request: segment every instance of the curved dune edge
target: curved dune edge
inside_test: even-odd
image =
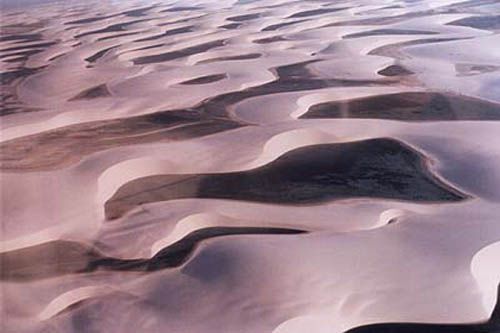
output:
[[[361,98],[380,95],[381,93],[385,94],[407,92],[413,92],[424,91],[420,89],[396,88],[366,88],[362,89],[357,89],[349,92],[347,99],[345,95],[342,91],[337,92],[333,91],[330,94],[326,93],[317,93],[302,97],[297,100],[298,109],[291,114],[293,118],[297,119],[306,114],[311,106],[325,102],[332,102],[336,101],[340,102]]]
[[[107,285],[109,286],[95,286],[83,287],[73,290],[67,292],[59,296],[51,301],[43,311],[39,313],[38,318],[43,321],[48,320],[64,311],[68,309],[72,306],[83,301],[97,297],[102,297],[106,295],[114,292],[114,287]]]
[[[227,226],[236,227],[242,227],[256,224],[256,222],[252,222],[217,213],[209,212],[202,212],[204,213],[193,214],[183,218],[176,223],[174,228],[166,237],[162,238],[154,243],[151,248],[151,255],[152,257],[164,248],[178,241],[194,231],[206,228]],[[414,213],[401,209],[391,208],[380,213],[378,221],[372,225],[368,226],[360,226],[354,225],[347,231],[336,231],[339,232],[353,232],[366,230],[370,230],[388,225],[403,217]],[[289,223],[287,224],[277,221],[258,222],[258,225],[276,228],[292,228],[293,224]],[[307,230],[310,232],[314,231],[314,227]]]
[[[500,302],[497,298],[496,291],[500,281],[500,266],[497,264],[500,257],[500,241],[483,248],[475,254],[472,260],[470,268],[472,274],[476,280],[482,293],[483,305],[488,312],[491,312],[497,301]]]
[[[326,314],[324,315],[305,315],[296,317],[288,320],[282,323],[271,332],[274,333],[302,333],[306,331],[310,331],[316,333],[342,333],[346,330],[346,325],[341,322],[343,321],[339,318],[332,318],[332,316]]]
[[[174,169],[175,165],[174,163],[168,160],[160,160],[152,158],[137,158],[139,159],[128,160],[114,165],[103,172],[98,179],[98,190],[96,199],[101,205],[107,200],[122,186],[128,182],[137,178],[152,175],[164,173],[165,171]]]
[[[116,164],[106,170],[99,176],[97,200],[100,204],[104,204],[121,187],[127,183],[136,179],[154,175],[172,173],[182,173],[172,160],[163,160],[151,158],[136,158],[138,159],[129,160]],[[278,158],[282,155],[294,149],[311,145],[328,142],[332,142],[335,138],[327,133],[317,130],[302,129],[283,132],[272,137],[266,142],[260,155],[253,161],[236,169],[227,170],[224,172],[235,171],[243,171],[248,170],[262,166]]]

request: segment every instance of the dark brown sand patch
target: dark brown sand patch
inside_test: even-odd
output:
[[[270,25],[262,29],[262,31],[274,31],[279,29],[285,27],[298,24],[307,21],[305,20],[298,20],[294,21],[282,23]]]
[[[395,76],[404,76],[414,74],[413,72],[399,65],[391,65],[377,72],[377,74],[384,76],[392,77]]]
[[[243,125],[226,118],[215,118],[194,109],[188,110],[168,111],[147,115],[114,120],[99,121],[69,126],[0,143],[0,168],[7,171],[16,172],[23,172],[37,170],[50,170],[70,165],[93,153],[117,147],[154,142],[184,139],[203,136],[237,128]]]
[[[124,37],[135,35],[139,34],[137,33],[139,32],[129,32],[127,33],[117,34],[104,37],[98,38],[97,41],[102,41],[114,39]]]
[[[212,49],[223,46],[225,44],[224,40],[218,40],[214,41],[205,43],[190,47],[185,48],[180,50],[172,51],[160,54],[155,55],[145,56],[139,57],[132,60],[135,65],[142,65],[147,64],[158,63],[177,59],[182,58],[196,54],[205,52]]]
[[[373,139],[358,142],[316,145],[296,149],[283,155],[276,160],[264,166],[252,170],[237,172],[213,174],[195,174],[152,176],[134,180],[121,187],[105,205],[106,219],[114,219],[143,204],[186,198],[203,198],[222,199],[281,204],[317,204],[336,199],[363,197],[408,200],[420,202],[451,202],[463,200],[466,196],[445,184],[431,174],[427,168],[421,155],[400,142],[390,139]]]
[[[371,119],[387,119],[407,121],[435,121],[468,120],[500,120],[500,105],[486,101],[465,96],[440,93],[415,92],[381,95],[344,101],[322,103],[312,106],[300,119],[352,118]]]
[[[236,22],[240,22],[252,20],[259,18],[261,15],[260,13],[256,13],[254,14],[250,14],[235,16],[227,18],[228,21]]]
[[[198,245],[208,239],[240,235],[292,235],[304,233],[305,231],[294,229],[259,227],[213,227],[202,229],[192,232],[180,240],[164,248],[150,259],[120,259],[106,256],[92,246],[75,242],[59,240],[8,252],[0,253],[0,261],[2,269],[0,273],[0,280],[7,281],[25,282],[71,274],[88,273],[100,270],[111,271],[122,271],[149,272],[181,266],[189,259]]]
[[[242,24],[240,23],[231,23],[229,24],[224,25],[218,27],[220,28],[225,29],[231,30],[236,29],[238,29]]]
[[[190,32],[191,32],[195,31],[193,30],[194,26],[186,26],[188,27],[184,27],[168,30],[163,33],[149,37],[143,38],[134,41],[136,42],[140,42],[151,41],[156,40],[161,38]]]
[[[64,23],[67,25],[78,25],[92,23],[107,19],[115,17],[119,15],[120,14],[116,14],[114,15],[102,16],[98,16],[82,19],[71,21]]]
[[[461,19],[448,23],[449,25],[464,26],[473,28],[477,29],[488,30],[496,30],[500,29],[500,15],[495,15],[489,16],[482,15],[478,16],[474,16]]]
[[[290,18],[299,18],[315,16],[336,12],[347,9],[350,7],[346,7],[344,8],[323,8],[305,11],[296,13],[288,17]]]
[[[85,62],[86,61],[90,63],[94,63],[104,56],[106,53],[118,47],[119,46],[113,46],[100,51],[96,53],[89,57],[85,58]]]
[[[400,29],[377,29],[373,30],[345,35],[343,38],[348,39],[364,37],[378,36],[385,35],[433,35],[440,34],[436,32],[416,30]]]
[[[220,81],[227,78],[227,74],[212,74],[214,75],[209,75],[200,77],[182,82],[182,83],[179,84],[188,85],[206,84],[215,82]]]
[[[83,157],[95,152],[123,145],[137,144],[162,140],[172,140],[202,136],[240,127],[245,124],[229,119],[228,107],[251,97],[276,93],[322,89],[328,87],[363,86],[376,86],[388,84],[375,81],[324,79],[317,78],[309,72],[306,66],[315,60],[283,66],[274,69],[279,79],[262,85],[220,95],[206,100],[194,107],[186,110],[172,110],[150,115],[110,121],[96,122],[78,125],[74,125],[0,143],[0,167],[11,172],[20,172],[53,169],[69,165],[78,161]],[[174,130],[166,124],[185,126]]]
[[[12,35],[0,36],[0,42],[17,41],[23,42],[27,42],[40,41],[42,38],[42,34],[38,33],[32,33],[28,34],[16,34]]]
[[[215,62],[229,61],[250,60],[260,58],[262,55],[259,53],[250,53],[248,54],[247,54],[231,56],[220,57],[202,60],[203,61],[198,62],[198,64],[214,63]]]
[[[106,33],[115,32],[122,32],[126,30],[126,28],[130,26],[135,24],[145,22],[150,20],[148,19],[137,19],[139,20],[135,20],[127,22],[114,24],[104,28],[83,33],[76,35],[75,38],[81,38],[87,36]]]
[[[174,7],[163,10],[160,12],[175,12],[190,11],[194,11],[202,9],[202,7],[190,6],[182,6],[177,7]]]
[[[90,99],[106,97],[112,96],[111,95],[105,83],[101,85],[83,91],[74,97],[70,99],[70,101],[74,101]]]
[[[151,5],[153,6],[149,6],[131,10],[123,12],[119,15],[122,15],[130,17],[138,17],[145,16],[148,11],[157,7],[157,5]]]
[[[274,37],[263,38],[254,40],[253,43],[260,44],[267,44],[284,41],[288,41],[282,36],[272,36]]]

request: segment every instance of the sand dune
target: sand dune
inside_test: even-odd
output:
[[[493,0],[327,0],[311,1],[281,0],[75,1],[4,1],[0,6],[0,130],[1,231],[0,236],[0,332],[152,332],[193,333],[500,332],[498,289],[500,174],[500,84],[500,2]]]

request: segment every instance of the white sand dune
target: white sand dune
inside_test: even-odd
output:
[[[1,119],[0,124],[0,332],[54,332],[291,333],[342,333],[362,325],[392,323],[470,324],[487,321],[495,307],[500,276],[500,227],[498,223],[500,199],[500,77],[499,2],[476,0],[386,0],[304,1],[280,0],[124,1],[37,1],[30,5],[7,1],[0,12]],[[297,195],[320,193],[327,187],[370,189],[369,196],[349,192],[329,200],[294,201]],[[396,141],[400,150],[382,151],[380,159],[352,154],[357,143]],[[432,200],[424,185],[407,183],[409,164],[444,194]],[[138,198],[122,215],[106,215],[110,203],[131,198]],[[309,149],[334,146],[343,148],[319,160]],[[226,229],[261,228],[258,234],[216,233]],[[292,160],[297,170],[271,171]],[[245,184],[260,173],[266,184]],[[233,191],[248,185],[247,200]],[[161,194],[177,181],[179,193]],[[403,197],[411,186],[413,198]],[[339,182],[335,171],[347,175]],[[279,234],[278,230],[306,231]],[[267,200],[251,199],[265,193]],[[320,174],[308,175],[315,166]],[[227,197],[216,191],[227,188]]]

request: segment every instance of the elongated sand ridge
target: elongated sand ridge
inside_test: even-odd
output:
[[[500,2],[496,0],[146,0],[102,1],[6,0],[0,4],[0,215],[0,331],[5,333],[80,332],[158,333],[500,333],[500,56]]]

